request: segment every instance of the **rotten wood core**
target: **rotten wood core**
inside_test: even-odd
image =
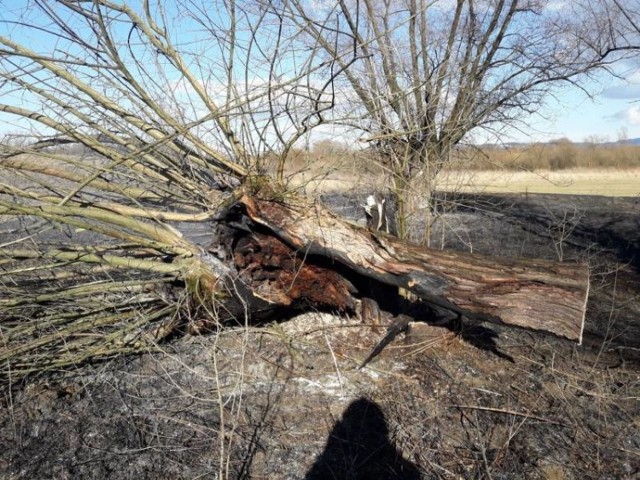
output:
[[[228,225],[241,224],[232,248],[233,260],[242,280],[258,298],[275,309],[311,307],[341,311],[353,311],[356,297],[371,296],[370,281],[388,288],[379,300],[388,301],[390,296],[398,297],[398,287],[410,292],[426,305],[473,319],[549,332],[581,342],[589,285],[588,266],[533,259],[516,259],[484,256],[460,252],[436,250],[410,245],[390,236],[368,231],[340,218],[321,205],[303,200],[276,201],[243,195],[231,210],[236,218]]]
[[[238,239],[233,251],[233,260],[242,280],[251,287],[255,294],[272,303],[283,307],[302,308],[332,309],[341,312],[353,312],[354,308],[353,286],[345,278],[335,271],[312,263],[311,259],[305,258],[304,252],[296,252],[275,237],[260,233],[251,233]]]

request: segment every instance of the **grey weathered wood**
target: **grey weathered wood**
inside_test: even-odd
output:
[[[471,318],[549,332],[581,342],[589,287],[589,271],[586,265],[534,259],[492,257],[453,251],[437,250],[411,245],[386,235],[367,231],[340,218],[319,204],[295,198],[285,203],[260,199],[245,195],[237,200],[250,220],[281,240],[295,251],[325,257],[367,277],[408,290],[425,301]]]

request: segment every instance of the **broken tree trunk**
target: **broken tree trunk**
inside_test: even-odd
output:
[[[256,295],[274,306],[290,306],[302,302],[343,310],[352,308],[351,295],[355,293],[350,275],[367,278],[411,292],[428,304],[446,309],[469,318],[550,332],[581,343],[589,285],[588,266],[533,259],[518,259],[491,257],[460,252],[436,250],[411,245],[378,232],[373,233],[340,218],[319,204],[295,197],[280,201],[244,194],[239,197],[233,209],[247,228],[246,239],[236,243],[234,253],[236,267]]]

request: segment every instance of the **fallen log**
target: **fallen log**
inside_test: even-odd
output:
[[[342,310],[351,308],[349,296],[355,292],[354,278],[359,276],[409,291],[428,304],[445,309],[467,318],[550,332],[581,343],[589,286],[589,274],[587,265],[532,259],[491,257],[452,251],[436,250],[412,245],[382,233],[369,231],[340,218],[318,203],[295,197],[283,201],[243,193],[232,208],[243,217],[242,221],[252,232],[253,252],[263,249],[260,244],[272,243],[274,238],[289,250],[278,247],[279,252],[269,264],[265,259],[270,255],[247,258],[236,243],[236,266],[245,273],[250,265],[253,273],[243,279],[258,294],[262,290],[266,299],[275,306],[288,306],[301,301]],[[314,284],[309,280],[316,275],[325,277]]]

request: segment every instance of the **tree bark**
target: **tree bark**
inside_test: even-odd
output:
[[[367,294],[361,288],[363,278],[409,291],[428,304],[445,309],[467,318],[544,331],[581,342],[589,285],[589,273],[586,265],[563,263],[534,259],[498,258],[460,252],[437,250],[412,245],[379,232],[371,232],[340,218],[319,204],[297,197],[283,201],[242,194],[232,208],[236,225],[240,216],[246,229],[240,231],[232,249],[234,262],[242,280],[260,298],[274,308],[308,306],[330,308],[343,311],[353,310],[355,296]]]

